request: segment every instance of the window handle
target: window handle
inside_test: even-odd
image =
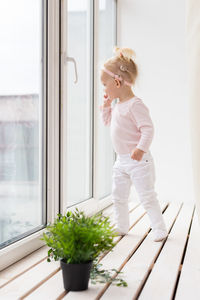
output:
[[[65,57],[65,62],[66,64],[69,60],[69,62],[73,62],[74,64],[75,75],[75,79],[74,83],[77,83],[78,81],[77,67],[75,59],[72,57],[67,57],[69,56]]]

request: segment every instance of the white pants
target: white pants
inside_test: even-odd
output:
[[[117,228],[120,232],[127,233],[129,229],[129,219],[128,200],[130,192],[131,186],[133,184],[139,197],[140,202],[147,213],[149,217],[150,221],[150,225],[152,229],[160,229],[165,230],[166,228],[159,203],[157,199],[157,194],[154,190],[155,176],[155,172],[154,161],[152,156],[150,150],[142,156],[142,160],[138,161],[131,158],[131,154],[117,154],[117,159],[113,165],[112,186],[112,200],[114,208],[114,220]]]

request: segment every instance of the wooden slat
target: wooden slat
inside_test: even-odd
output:
[[[148,235],[140,246],[130,259],[121,270],[123,273],[123,279],[128,283],[128,287],[118,287],[114,285],[110,285],[103,295],[101,299],[110,299],[113,297],[115,300],[124,298],[128,300],[129,299],[133,299],[133,296],[136,296],[141,286],[144,282],[149,271],[163,244],[163,242],[156,242],[152,241],[151,234]],[[172,203],[166,210],[163,215],[168,231],[169,231],[180,209],[181,204],[176,204]]]
[[[194,207],[191,205],[184,204],[170,233],[170,237],[161,252],[156,262],[138,299],[141,300],[146,300],[151,294],[151,298],[155,300],[159,299],[166,300],[171,299],[173,294],[180,265],[181,259],[183,254],[184,248],[187,238],[189,228],[191,220]]]
[[[148,225],[149,221],[148,217],[142,206],[140,206],[130,214],[130,219],[132,224],[133,221],[135,224],[129,232],[129,234],[120,239],[121,240],[117,244],[113,249],[113,251],[109,252],[101,261],[103,268],[108,269],[113,269],[111,268],[119,269],[129,258],[137,247],[147,234],[150,229]],[[81,299],[79,300],[86,299],[84,300],[96,299],[101,292],[105,286],[105,284],[97,283],[96,285],[92,285],[90,281],[88,290],[79,292],[70,292],[62,299]],[[166,205],[164,203],[164,208]],[[162,204],[161,205],[163,210]]]
[[[48,299],[49,300],[54,300],[58,298],[61,294],[65,294],[64,288],[63,285],[62,271],[60,269],[55,275],[45,282],[34,291],[25,298],[27,300],[40,300],[38,299],[44,300]]]
[[[5,286],[4,287],[0,289],[0,299],[6,299],[10,297],[10,299],[19,299],[23,298],[26,294],[30,292],[30,290],[33,290],[43,283],[43,281],[52,276],[59,270],[59,265],[60,265],[58,261],[49,263],[45,260],[34,267],[20,276],[13,280]]]
[[[195,300],[199,300],[200,298],[200,226],[198,222],[196,210],[195,211],[188,243],[187,248],[186,254],[184,259],[180,277],[175,297],[176,300],[190,299]]]
[[[2,287],[9,282],[36,265],[37,264],[43,260],[45,260],[47,256],[48,247],[46,246],[45,246],[41,248],[28,255],[22,259],[10,266],[4,270],[0,272],[0,288]]]

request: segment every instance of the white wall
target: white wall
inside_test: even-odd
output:
[[[149,1],[141,0],[118,0],[118,45],[121,47],[129,47],[135,50],[137,56],[136,61],[138,65],[140,74],[137,84],[133,89],[136,95],[140,97],[149,108],[155,128],[155,135],[152,143],[150,149],[154,158],[156,171],[156,190],[160,201],[175,201],[194,202],[191,151],[189,114],[189,102],[187,94],[188,90],[187,86],[186,61],[185,22],[185,2],[181,0],[173,1],[172,0],[166,1],[153,0]]]
[[[200,160],[199,156],[200,150],[200,119],[199,115],[200,109],[200,100],[199,102],[200,94],[200,87],[199,83],[200,75],[200,17],[200,0],[186,0],[186,35],[187,55],[188,77],[188,85],[189,87],[188,92],[190,108],[189,110],[190,114],[191,134],[192,154],[192,160],[194,181],[195,199],[198,216],[199,226],[200,224]]]

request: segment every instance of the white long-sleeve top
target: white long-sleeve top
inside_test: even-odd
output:
[[[116,153],[120,154],[124,154],[131,153],[133,149],[137,147],[145,152],[148,152],[151,143],[154,135],[154,127],[150,116],[148,107],[145,105],[141,99],[136,96],[126,101],[116,103],[112,108],[111,106],[103,108],[103,106],[100,106],[100,110],[103,122],[105,126],[110,126],[110,133],[113,146]]]

